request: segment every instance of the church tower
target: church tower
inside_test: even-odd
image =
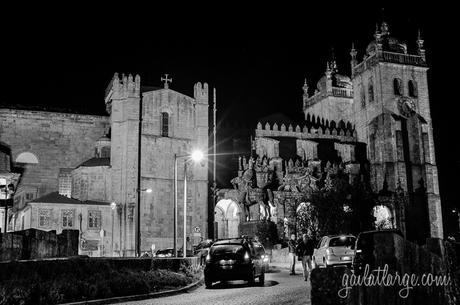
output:
[[[416,42],[417,48],[414,52],[408,52],[407,45],[390,36],[389,25],[384,21],[375,31],[374,40],[368,45],[363,60],[358,63],[356,50],[352,46],[351,55],[352,80],[354,92],[353,111],[358,141],[367,143],[367,154],[370,165],[371,186],[374,192],[388,191],[393,192],[399,187],[405,191],[407,198],[405,209],[407,234],[408,239],[423,241],[426,237],[443,238],[442,216],[437,174],[427,80],[427,66],[423,41],[419,35]],[[420,228],[429,228],[424,233]]]

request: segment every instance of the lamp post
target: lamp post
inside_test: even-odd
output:
[[[111,246],[112,256],[114,256],[114,213],[117,206],[118,205],[114,202],[113,201],[110,205],[111,209],[112,222],[111,239]]]
[[[174,154],[174,214],[174,254],[177,258],[177,206],[178,202],[177,197],[177,159],[185,157],[191,158],[194,162],[198,162],[202,160],[204,156],[203,152],[196,150],[192,154],[188,155],[180,155]],[[187,180],[186,171],[188,158],[184,162],[184,207],[183,226],[184,224],[183,233],[183,257],[186,258],[186,219],[187,197]]]
[[[135,256],[140,258],[141,252],[141,245],[140,218],[140,213],[141,215],[140,208],[141,196],[141,192],[151,193],[153,189],[148,188],[146,189],[142,189],[139,187],[137,190],[138,202],[136,210],[136,232],[135,230],[136,236],[136,240],[135,238],[136,244],[136,252]],[[140,182],[139,185],[140,186]]]
[[[460,211],[458,209],[454,208],[452,211],[452,213],[457,214],[458,219],[459,231],[460,233]]]

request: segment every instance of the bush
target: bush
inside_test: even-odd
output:
[[[54,304],[129,295],[142,294],[181,287],[191,284],[201,271],[188,262],[181,263],[165,261],[167,267],[178,266],[178,270],[174,271],[157,268],[153,269],[146,268],[142,270],[140,266],[148,266],[157,267],[162,264],[147,261],[142,262],[123,260],[114,261],[97,259],[78,259],[74,260],[27,262],[26,264],[18,263],[4,264],[6,270],[15,270],[8,279],[4,273],[0,280],[0,305],[6,304],[17,305],[29,305]]]

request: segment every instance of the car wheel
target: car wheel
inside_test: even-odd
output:
[[[209,279],[207,279],[206,276],[204,280],[206,289],[208,289],[212,287],[212,281]]]
[[[254,285],[255,283],[255,270],[253,269],[251,274],[248,280],[248,284],[250,285]]]
[[[259,277],[259,283],[262,287],[264,285],[265,279],[265,272],[262,272],[260,276]]]

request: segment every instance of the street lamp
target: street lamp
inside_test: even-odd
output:
[[[195,150],[190,154],[184,155],[180,155],[174,154],[174,248],[174,254],[177,258],[177,192],[177,161],[179,158],[186,157],[191,158],[195,162],[200,162],[204,157],[204,153],[199,150]],[[187,180],[186,171],[188,158],[184,162],[184,197],[183,230],[183,257],[186,258],[186,218],[187,196]]]
[[[115,202],[112,202],[110,205],[112,212],[112,227],[111,234],[112,238],[111,246],[112,256],[114,256],[114,246],[113,248],[114,242],[114,210],[116,209],[117,205]]]
[[[136,232],[135,230],[136,236],[136,257],[140,257],[141,253],[141,247],[140,218],[140,210],[141,192],[152,193],[153,190],[150,188],[144,189],[138,188],[137,191],[138,199],[138,203],[136,211]]]
[[[458,218],[459,230],[460,232],[460,211],[458,209],[454,208],[452,211],[452,213],[456,214]]]

